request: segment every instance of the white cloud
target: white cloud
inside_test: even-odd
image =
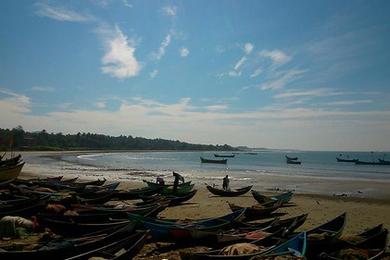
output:
[[[30,113],[30,99],[26,96],[5,90],[0,90],[5,98],[0,97],[0,120],[3,128],[11,128],[21,124],[26,130],[32,131],[45,129],[51,132],[75,133],[79,131],[84,132],[96,132],[113,135],[128,134],[138,136],[167,138],[202,143],[229,143],[237,145],[265,146],[283,148],[287,147],[305,149],[341,149],[366,150],[381,149],[385,150],[390,148],[390,141],[387,137],[390,130],[390,110],[364,111],[345,111],[328,108],[309,108],[257,109],[245,111],[230,111],[219,103],[206,107],[193,105],[190,98],[183,98],[173,103],[162,103],[158,101],[139,98],[131,100],[123,100],[119,108],[115,110],[95,109],[71,109],[47,113],[42,115],[35,115]]]
[[[233,70],[234,71],[229,71],[228,74],[230,77],[237,77],[241,76],[241,71],[237,71]]]
[[[346,100],[336,101],[328,103],[330,105],[336,105],[334,106],[343,105],[341,106],[348,105],[365,104],[373,103],[373,100],[365,99],[363,100]]]
[[[137,76],[141,69],[141,66],[134,55],[135,49],[136,51],[134,42],[128,40],[127,36],[123,34],[119,27],[117,25],[114,31],[108,34],[105,40],[106,52],[102,59],[102,64],[105,65],[101,67],[102,72],[110,75],[119,79],[123,79],[132,77]]]
[[[250,76],[250,78],[254,78],[258,76],[263,72],[262,67],[261,69],[260,67],[256,69]]]
[[[171,35],[169,34],[168,33],[160,45],[159,49],[157,53],[153,53],[152,56],[154,59],[159,60],[165,55],[165,50],[169,45],[171,42]]]
[[[302,74],[306,72],[305,70],[300,70],[293,69],[280,73],[280,75],[276,75],[276,77],[262,84],[261,84],[260,88],[263,90],[274,89],[279,89],[284,87],[285,86],[301,77]]]
[[[332,89],[326,88],[316,88],[318,89],[300,90],[296,89],[292,89],[283,93],[281,93],[274,95],[274,98],[283,98],[302,97],[317,97],[334,96],[346,94],[345,92],[336,91]]]
[[[134,5],[130,4],[128,0],[122,0],[124,6],[129,7],[127,8],[132,8],[133,6]]]
[[[240,67],[244,64],[247,59],[245,56],[243,57],[235,64],[234,69],[234,70],[238,71]]]
[[[47,86],[33,86],[31,89],[34,91],[49,92],[53,92],[55,89],[53,87]]]
[[[188,48],[182,47],[179,51],[181,57],[187,57],[188,56],[190,52]]]
[[[86,14],[81,14],[77,12],[61,7],[57,7],[48,5],[48,4],[39,2],[41,3],[36,3],[36,7],[37,9],[35,12],[36,15],[53,19],[58,21],[67,22],[86,22],[95,20],[95,19],[92,15]]]
[[[158,74],[160,72],[156,69],[152,71],[152,73],[151,71],[149,75],[151,79],[155,78]]]
[[[244,51],[246,55],[248,55],[253,51],[254,47],[255,46],[251,43],[246,43],[244,46]]]
[[[176,16],[177,12],[177,7],[173,5],[167,5],[169,6],[164,6],[162,9],[163,13],[168,16]]]
[[[95,102],[97,103],[95,104],[97,108],[102,109],[106,108],[106,102],[102,101],[97,101],[99,102]]]
[[[265,57],[271,59],[274,64],[279,65],[285,64],[291,60],[291,57],[287,55],[287,54],[280,50],[274,49],[276,50],[263,50],[258,53],[260,56]]]

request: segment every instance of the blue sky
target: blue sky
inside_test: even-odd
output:
[[[51,1],[0,1],[0,112],[1,127],[14,127],[21,124],[26,130],[45,130],[52,132],[74,133],[80,131],[117,135],[128,135],[177,139],[190,142],[241,145],[259,147],[322,150],[390,150],[390,97],[389,92],[390,76],[390,1],[133,1],[129,0]]]

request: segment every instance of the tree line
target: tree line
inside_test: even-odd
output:
[[[140,137],[134,137],[130,135],[110,136],[101,134],[89,133],[66,134],[58,133],[49,133],[45,130],[34,132],[24,131],[23,126],[18,126],[12,129],[4,129],[0,128],[0,150],[7,150],[11,149],[16,150],[97,150],[101,149],[114,150],[220,150],[237,150],[229,145],[213,145],[193,144],[176,140],[169,140],[157,138],[151,139]]]

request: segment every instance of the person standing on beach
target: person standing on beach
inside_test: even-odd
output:
[[[230,181],[228,175],[226,175],[223,179],[223,190],[227,190],[229,189],[229,185]]]
[[[173,189],[173,193],[176,193],[177,192],[178,184],[179,186],[179,181],[183,181],[181,182],[184,183],[184,178],[179,174],[175,172],[173,172],[173,176],[175,177],[174,182]]]

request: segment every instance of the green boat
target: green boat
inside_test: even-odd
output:
[[[175,193],[173,190],[173,184],[160,184],[144,180],[143,181],[151,188],[162,187],[162,190],[158,192],[163,195],[175,195],[186,194],[190,192],[194,187],[194,184],[191,184],[191,181],[185,182],[178,185],[177,190]]]

